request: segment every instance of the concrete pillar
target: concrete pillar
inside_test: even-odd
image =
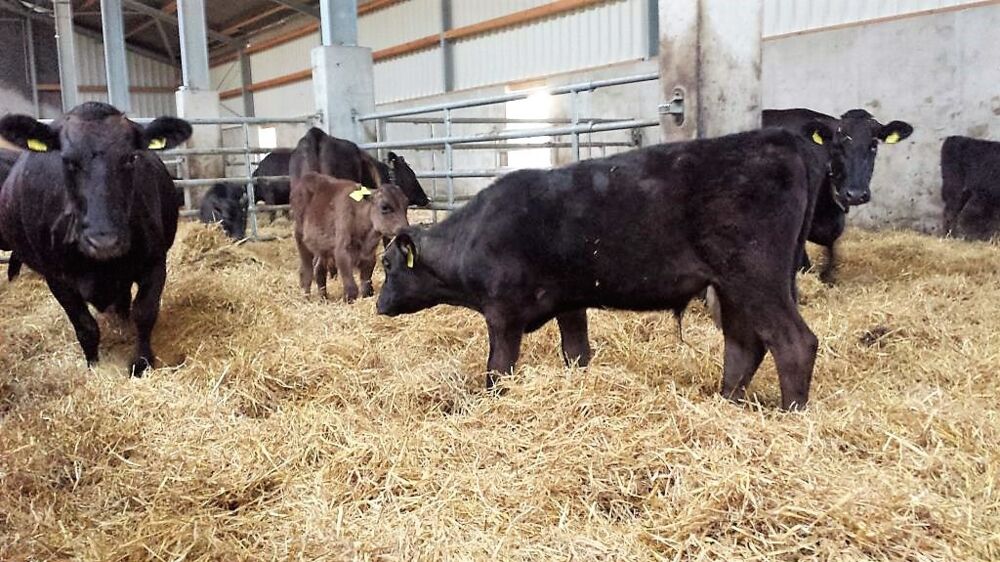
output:
[[[77,105],[78,101],[79,86],[77,74],[72,17],[72,8],[70,0],[53,0],[60,81],[63,111],[68,111]]]
[[[176,99],[178,115],[187,119],[220,117],[220,101],[218,91],[211,89],[208,61],[207,30],[203,0],[179,0],[177,4],[182,64],[182,86],[176,93]],[[198,156],[188,158],[188,170],[191,178],[202,179],[224,177],[224,159],[220,156]],[[191,148],[217,148],[221,146],[221,128],[216,125],[197,125],[186,145]]]
[[[660,34],[660,81],[666,104],[661,107],[661,127],[664,140],[673,141],[717,136],[759,128],[761,116],[761,62],[762,0],[659,0],[658,15]],[[676,114],[664,113],[669,109],[675,112],[681,104],[668,102],[683,97],[683,120]]]
[[[128,113],[131,109],[123,21],[121,0],[101,0],[101,12],[108,95],[109,103],[121,111]]]
[[[362,125],[355,122],[354,115],[374,112],[373,59],[371,49],[356,46],[357,40],[357,11],[356,0],[321,0],[323,46],[313,49],[311,55],[314,92],[317,108],[321,115],[321,126],[328,134],[358,142],[367,142],[375,139],[374,123]]]
[[[320,0],[321,28],[322,45],[327,46],[341,45],[346,46],[356,46],[358,34],[357,29],[357,0]]]

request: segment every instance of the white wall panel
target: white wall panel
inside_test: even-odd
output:
[[[549,3],[549,0],[452,0],[452,27],[460,27],[470,25]]]
[[[271,89],[254,92],[254,102],[255,112],[258,116],[277,117],[298,117],[314,113],[315,109],[314,93],[311,80],[306,80]],[[237,98],[227,101],[231,102],[233,107],[242,108],[242,102]]]
[[[253,81],[258,82],[271,79],[291,73],[311,68],[311,51],[321,43],[319,33],[315,32],[275,48],[252,54],[251,59],[251,70]]]
[[[764,32],[765,37],[863,21],[934,9],[944,8],[966,4],[980,3],[980,0],[764,0]]]
[[[172,87],[176,84],[177,76],[176,68],[130,51],[126,54],[130,86],[145,87]],[[90,37],[75,35],[78,75],[80,85],[106,85],[103,43]],[[175,99],[173,92],[153,93],[134,93],[130,94],[132,107],[129,115],[139,117],[150,117],[176,114]],[[107,101],[107,92],[82,92],[79,97],[80,101]]]
[[[442,63],[440,48],[434,48],[407,55],[381,61],[374,66],[374,81],[376,104],[442,93],[444,88]]]
[[[454,46],[455,68],[455,89],[462,89],[488,84],[506,82],[641,58],[645,55],[646,24],[643,18],[645,0],[620,0],[564,14],[536,22],[457,42]]]
[[[441,19],[440,0],[409,0],[360,17],[358,23],[359,44],[377,50],[393,46],[441,32]],[[483,1],[471,0],[477,4],[508,4],[507,0],[498,2],[491,0]]]

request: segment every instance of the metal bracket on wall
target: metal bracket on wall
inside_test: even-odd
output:
[[[659,113],[662,115],[672,115],[676,126],[683,125],[685,117],[685,107],[684,103],[685,97],[685,92],[683,87],[678,86],[673,89],[673,97],[667,102],[658,106]]]

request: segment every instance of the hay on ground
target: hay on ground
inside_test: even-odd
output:
[[[209,228],[186,224],[171,254],[169,279],[153,344],[164,364],[140,380],[124,375],[134,340],[130,331],[103,319],[102,364],[87,370],[68,322],[39,279],[30,273],[0,293],[0,560],[551,560],[987,560],[1000,558],[1000,313],[1000,250],[995,246],[934,239],[914,234],[853,232],[845,239],[839,285],[826,288],[812,274],[801,277],[805,317],[822,342],[808,412],[782,414],[773,362],[768,358],[751,387],[756,403],[737,407],[718,398],[723,340],[698,305],[686,317],[682,344],[670,313],[591,312],[594,363],[586,370],[563,368],[554,325],[526,337],[520,368],[500,399],[482,391],[487,336],[479,315],[449,306],[394,319],[376,316],[372,298],[352,305],[304,299],[296,288],[296,256],[285,225],[273,227],[281,241],[235,246]]]

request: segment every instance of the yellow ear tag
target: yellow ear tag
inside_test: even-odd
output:
[[[407,267],[412,269],[414,267],[415,261],[415,252],[411,250],[407,251]]]
[[[36,139],[31,138],[27,140],[27,145],[28,149],[37,152],[48,152],[48,147],[45,143],[41,141]]]
[[[817,144],[818,145],[823,145],[824,143],[822,136],[820,135],[818,131],[814,131],[812,138],[813,142]]]
[[[899,132],[893,132],[887,136],[884,142],[887,144],[893,144],[898,143],[901,139]]]
[[[148,150],[160,150],[166,147],[166,139],[163,137],[159,137],[157,138],[151,139],[148,145]]]
[[[360,202],[367,196],[371,195],[373,192],[369,189],[361,184],[357,184],[358,189],[357,189],[349,194],[349,197],[355,201]]]

